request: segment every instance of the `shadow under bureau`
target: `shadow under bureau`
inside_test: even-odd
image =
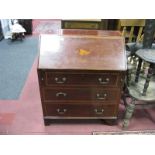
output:
[[[108,119],[113,120],[117,119],[118,112],[118,108],[120,101],[121,93],[124,79],[124,75],[126,68],[126,60],[124,48],[124,39],[120,36],[105,35],[101,36],[93,35],[40,35],[40,52],[38,66],[38,73],[40,92],[43,111],[44,121],[46,126],[48,124],[48,120],[53,119]]]

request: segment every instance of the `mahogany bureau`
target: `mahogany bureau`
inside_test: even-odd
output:
[[[38,75],[41,99],[43,111],[44,121],[46,126],[48,124],[48,120],[55,119],[108,119],[113,120],[117,119],[118,111],[118,107],[120,102],[121,92],[124,80],[124,74],[126,70],[126,59],[124,47],[124,40],[121,36],[106,32],[105,34],[99,35],[66,35],[62,34],[56,35],[41,35],[40,38],[40,47],[39,45],[40,52],[38,64]]]

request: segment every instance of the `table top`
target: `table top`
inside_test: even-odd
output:
[[[116,70],[125,71],[126,69],[126,56],[124,46],[124,39],[122,36],[116,35],[86,35],[88,34],[82,35],[74,35],[76,34],[68,35],[62,35],[58,34],[60,35],[41,35],[40,38],[40,54],[39,59],[38,68],[43,69],[54,69],[87,70]]]
[[[150,82],[149,81],[149,86],[146,93],[146,96],[143,96],[142,93],[144,88],[144,84],[146,80],[146,77],[139,76],[141,77],[139,77],[139,81],[137,84],[133,79],[136,79],[134,78],[133,78],[131,82],[129,87],[128,88],[129,94],[134,98],[138,100],[150,102],[155,101],[155,80],[154,76]]]
[[[142,59],[150,63],[154,63],[155,65],[155,49],[140,49],[136,52],[136,56],[137,55]]]

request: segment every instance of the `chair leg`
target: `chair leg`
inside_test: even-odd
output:
[[[127,71],[127,85],[129,86],[130,85],[131,77],[131,70],[130,67]]]
[[[139,61],[136,73],[135,82],[138,83],[139,76],[141,68],[142,63],[142,59],[140,58],[139,57]]]
[[[142,95],[145,96],[146,96],[147,88],[149,87],[149,83],[152,75],[153,73],[153,69],[152,71],[153,65],[154,64],[150,64],[150,67],[149,67],[147,76],[146,81],[144,85],[143,91]]]
[[[149,62],[148,64],[145,60],[142,65],[142,72],[145,76],[146,72],[146,70],[149,66]]]
[[[127,105],[125,115],[123,122],[123,129],[127,128],[129,124],[130,119],[131,119],[134,112],[135,106],[135,99],[132,99],[131,103]]]

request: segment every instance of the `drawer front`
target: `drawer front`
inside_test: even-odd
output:
[[[72,88],[74,87],[66,88],[52,88],[44,87],[42,93],[43,91],[43,100],[46,102],[68,102],[77,101],[77,102],[81,101],[85,101],[89,102],[94,101],[99,102],[116,101],[118,98],[120,93],[119,89],[108,89],[89,87],[90,88],[83,87],[85,88]]]
[[[115,73],[89,73],[84,74],[72,73],[67,73],[49,72],[45,72],[45,85],[49,86],[54,85],[60,86],[63,85],[89,85],[106,86],[117,86],[118,82],[119,74]]]
[[[46,116],[59,116],[77,117],[113,117],[117,115],[117,109],[118,111],[117,105],[106,105],[98,106],[82,105],[54,105],[47,104],[43,105],[46,107]]]
[[[100,29],[100,23],[90,22],[67,22],[67,20],[64,24],[64,28],[69,29]]]

